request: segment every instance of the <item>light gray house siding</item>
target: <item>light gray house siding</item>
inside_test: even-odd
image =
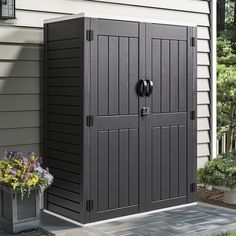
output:
[[[25,152],[32,151],[39,152],[43,144],[42,133],[42,129],[43,123],[41,117],[43,107],[42,104],[42,63],[43,21],[46,19],[83,12],[98,13],[109,15],[113,15],[128,17],[157,19],[161,22],[168,21],[176,24],[187,23],[198,25],[198,71],[197,75],[198,79],[198,154],[199,166],[207,160],[211,154],[210,148],[211,136],[211,65],[210,22],[211,9],[209,1],[197,0],[183,0],[175,1],[169,0],[165,1],[161,0],[97,0],[93,1],[79,0],[74,1],[68,0],[16,0],[16,15],[17,19],[13,20],[0,21],[0,149],[1,153],[7,149],[17,149]]]

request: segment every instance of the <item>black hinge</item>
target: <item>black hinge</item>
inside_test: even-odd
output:
[[[86,117],[86,125],[89,127],[93,126],[94,122],[94,117],[90,115]]]
[[[86,203],[86,210],[89,212],[93,210],[93,200],[87,200]]]
[[[92,41],[93,39],[93,30],[87,30],[86,35],[87,42],[88,41]]]
[[[190,186],[190,192],[195,192],[196,190],[196,183],[191,183]]]
[[[192,47],[195,47],[196,45],[196,38],[195,37],[191,37],[190,39],[190,43]]]
[[[195,110],[192,110],[190,113],[190,120],[195,120],[196,118],[196,114]]]

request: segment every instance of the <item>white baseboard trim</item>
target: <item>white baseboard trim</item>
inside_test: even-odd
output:
[[[42,210],[42,211],[48,214],[56,217],[60,219],[64,220],[68,222],[76,225],[82,227],[84,227],[84,224],[82,224],[76,221],[63,216],[53,212],[49,211],[45,209]]]
[[[74,224],[82,227],[86,227],[93,226],[106,223],[122,220],[127,219],[137,218],[156,213],[173,210],[187,207],[196,205],[199,203],[195,202],[193,203],[186,204],[170,207],[165,208],[151,211],[134,214],[126,216],[123,216],[115,218],[104,220],[96,222],[86,224],[82,224],[76,221],[72,220],[68,218],[52,212],[44,209],[44,212],[59,218]]]

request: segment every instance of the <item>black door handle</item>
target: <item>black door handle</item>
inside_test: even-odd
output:
[[[146,94],[144,94],[148,97],[152,94],[153,90],[153,84],[154,86],[153,81],[147,80],[146,79],[147,83],[147,87]]]
[[[136,89],[137,89],[137,94],[142,97],[144,97],[147,91],[147,81],[146,81],[142,79],[138,81]]]

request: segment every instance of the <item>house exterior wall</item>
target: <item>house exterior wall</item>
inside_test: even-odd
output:
[[[98,13],[123,17],[148,18],[177,23],[193,24],[198,26],[198,37],[197,44],[198,58],[197,77],[198,89],[197,96],[198,108],[197,112],[198,122],[198,161],[200,167],[211,155],[211,73],[211,19],[211,5],[209,1],[197,0],[181,0],[177,1],[149,0],[96,0],[92,1],[86,0],[16,0],[16,20],[1,20],[0,23],[0,153],[8,149],[15,149],[26,152],[32,151],[41,152],[43,144],[43,122],[42,117],[43,106],[42,100],[43,86],[42,82],[43,78],[42,60],[43,28],[43,21],[46,19],[75,14],[82,12]]]

